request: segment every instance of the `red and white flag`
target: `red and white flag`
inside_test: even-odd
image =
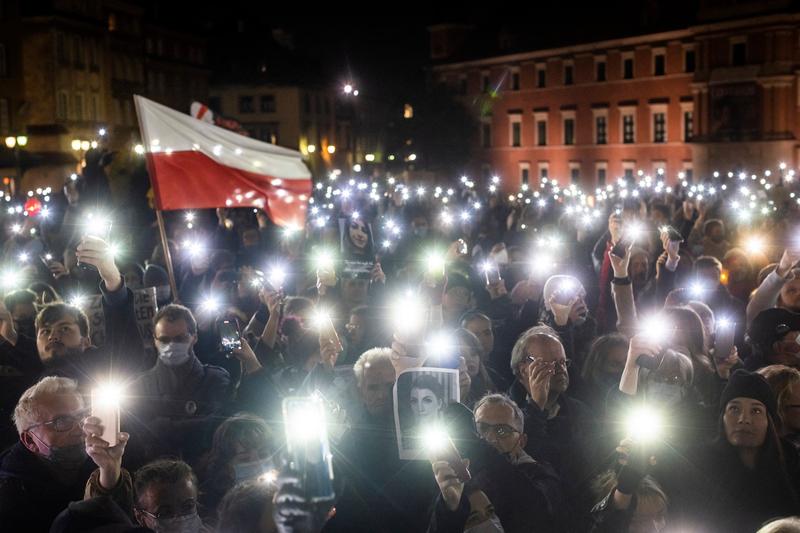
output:
[[[299,152],[246,137],[179,112],[137,95],[134,98],[157,207],[162,210],[194,209],[224,207],[250,207],[263,209],[276,224],[302,226],[305,221],[306,204],[311,192],[311,175]]]

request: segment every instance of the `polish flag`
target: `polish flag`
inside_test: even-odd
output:
[[[247,207],[263,209],[276,224],[283,226],[292,225],[302,227],[305,221],[306,204],[311,192],[311,175],[299,152],[246,137],[179,112],[137,95],[134,98],[157,208],[161,210],[195,209],[225,207]]]

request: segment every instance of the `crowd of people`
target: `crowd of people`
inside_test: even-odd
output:
[[[167,251],[162,247],[154,221],[110,194],[98,162],[48,196],[48,210],[10,208],[5,216],[0,329],[0,526],[4,531],[309,532],[711,532],[800,531],[800,240],[795,234],[800,217],[790,174],[761,181],[733,174],[698,183],[629,178],[589,195],[551,180],[511,195],[496,178],[478,186],[465,178],[448,190],[395,180],[352,179],[334,175],[315,186],[305,226],[277,228],[263,210],[245,208],[166,213]],[[400,459],[397,413],[407,413],[423,448],[413,460]],[[95,391],[112,385],[121,393],[117,421],[95,409]],[[404,371],[449,368],[457,395],[433,372],[419,372],[398,400],[396,384]],[[322,416],[293,417],[286,398],[320,406]],[[309,439],[322,447],[309,456]]]

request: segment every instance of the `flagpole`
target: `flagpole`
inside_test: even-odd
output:
[[[161,240],[170,286],[172,293],[172,301],[175,303],[180,303],[174,272],[173,265],[166,232],[165,225],[161,209],[156,209],[157,218]]]

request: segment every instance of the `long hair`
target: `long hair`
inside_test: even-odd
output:
[[[778,432],[776,424],[771,414],[767,412],[768,425],[764,442],[758,454],[756,468],[762,474],[762,478],[768,481],[773,486],[778,484],[791,501],[793,508],[798,508],[800,500],[789,475],[783,445]],[[727,455],[729,459],[737,462],[741,461],[735,448],[727,439],[724,421],[724,413],[726,406],[721,406],[718,429],[719,433],[713,444]]]
[[[593,341],[586,359],[581,370],[581,377],[584,383],[591,384],[595,384],[600,381],[602,372],[602,367],[611,351],[617,348],[623,348],[627,350],[629,343],[628,339],[623,335],[619,333],[610,333],[599,337]]]
[[[694,369],[694,382],[693,386],[700,394],[705,403],[713,405],[716,394],[713,384],[715,373],[715,368],[711,359],[706,350],[703,326],[702,321],[697,313],[688,307],[666,307],[663,312],[668,319],[675,325],[678,334],[683,340],[684,347],[688,350],[687,356],[691,359]]]
[[[273,436],[265,421],[257,416],[245,413],[239,413],[225,420],[216,430],[213,435],[211,448],[200,461],[198,469],[201,479],[208,481],[215,481],[232,485],[234,481],[234,473],[230,466],[230,461],[237,452],[237,445],[242,444],[248,447],[257,447],[265,445],[274,449]]]
[[[497,390],[496,386],[489,375],[483,362],[480,357],[482,353],[483,349],[478,338],[470,331],[463,328],[458,328],[454,334],[456,339],[461,348],[470,350],[479,357],[479,367],[477,376],[472,381],[469,392],[469,400],[475,401],[489,392]]]

